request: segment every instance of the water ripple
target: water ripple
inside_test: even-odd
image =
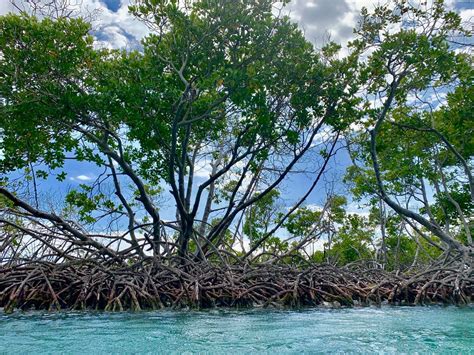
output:
[[[0,353],[66,353],[70,354],[99,353],[300,353],[440,353],[466,354],[474,353],[474,308],[438,307],[382,307],[329,310],[325,309],[309,309],[297,311],[279,310],[221,310],[177,312],[165,311],[129,313],[80,312],[45,313],[41,312],[18,313],[11,315],[0,315]]]

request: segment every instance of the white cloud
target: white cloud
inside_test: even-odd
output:
[[[304,206],[306,208],[314,212],[319,212],[323,211],[324,207],[320,205],[314,204],[308,204]]]
[[[86,175],[82,175],[84,174],[73,177],[69,178],[74,181],[80,181],[84,182],[86,181],[90,181],[94,178],[93,177]]]
[[[143,38],[150,32],[146,25],[139,21],[129,13],[128,8],[131,0],[122,0],[119,9],[115,12],[110,10],[101,2],[97,0],[85,0],[84,5],[90,9],[96,9],[100,12],[97,20],[94,26],[95,34],[99,45],[103,47],[112,48],[125,48],[136,47],[142,38]]]
[[[125,48],[136,47],[141,39],[149,33],[149,29],[142,23],[132,16],[127,10],[131,0],[121,0],[119,9],[115,12],[110,10],[101,0],[83,0],[78,6],[72,6],[76,10],[80,10],[82,14],[86,16],[91,13],[95,14],[92,24],[93,33],[96,38],[97,45],[101,47],[112,48]],[[11,11],[16,12],[14,7],[9,0],[0,0],[0,15],[4,15]],[[24,0],[16,0],[19,5],[23,4]]]
[[[375,0],[292,0],[287,9],[293,20],[297,21],[302,29],[303,29],[308,40],[312,41],[316,46],[320,46],[325,43],[329,39],[345,45],[353,38],[353,29],[356,25],[360,11],[364,6],[370,9],[374,7],[379,1]]]
[[[470,9],[464,9],[459,12],[459,14],[463,22],[467,27],[471,26],[473,26],[474,12],[474,8]],[[467,28],[467,29],[472,31],[472,27],[471,28]],[[474,2],[473,5],[474,7]]]
[[[130,42],[126,35],[123,29],[118,26],[114,25],[109,26],[105,27],[100,31],[100,35],[96,41],[96,46],[102,48],[116,49],[119,48],[125,48],[129,46]]]
[[[353,201],[347,205],[347,207],[346,212],[349,214],[353,214],[358,215],[362,217],[368,217],[370,214],[370,208],[367,206],[362,205],[357,202]]]
[[[204,158],[199,160],[195,163],[194,176],[197,177],[208,179],[210,176],[212,171],[211,160],[209,159]]]
[[[329,126],[324,126],[315,136],[311,145],[311,147],[314,147],[319,145],[322,143],[327,142],[329,138],[333,138],[334,136],[333,128]]]
[[[284,9],[284,13],[288,13],[296,21],[305,32],[306,37],[318,46],[328,40],[328,36],[333,40],[344,45],[353,38],[352,30],[357,24],[360,11],[364,6],[371,10],[378,4],[383,3],[379,0],[292,0],[288,6]],[[109,48],[136,48],[141,40],[150,32],[147,26],[132,16],[128,11],[128,7],[133,0],[120,0],[120,7],[115,11],[110,10],[102,0],[82,0],[82,9],[90,11],[98,10],[98,16],[93,25],[94,32],[99,46]],[[9,0],[0,0],[0,16],[14,10]],[[466,23],[471,22],[474,15],[474,9],[464,9],[459,9],[461,16]],[[447,8],[455,8],[457,0],[446,0]]]

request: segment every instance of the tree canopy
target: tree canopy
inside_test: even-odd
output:
[[[87,19],[62,13],[55,17],[23,13],[0,16],[0,263],[12,265],[25,259],[53,261],[88,260],[123,267],[157,263],[182,266],[189,262],[224,264],[259,263],[299,267],[315,263],[342,267],[362,262],[383,270],[408,271],[436,262],[455,260],[462,275],[472,268],[474,191],[472,172],[474,142],[473,97],[473,71],[471,49],[450,41],[452,34],[471,35],[463,28],[460,17],[438,0],[426,8],[396,0],[369,10],[363,9],[351,43],[343,54],[340,45],[331,42],[317,49],[289,17],[275,11],[275,0],[182,0],[139,0],[128,10],[151,30],[136,50],[103,49],[96,45]],[[327,167],[342,150],[350,160],[344,178],[318,207],[307,203],[308,197],[328,181]],[[66,189],[69,161],[97,168],[97,178]],[[308,185],[300,196],[286,192],[294,176],[304,176]],[[60,192],[55,196],[41,188],[41,181],[54,179]],[[357,202],[366,209],[350,209]],[[162,217],[171,210],[173,219]]]

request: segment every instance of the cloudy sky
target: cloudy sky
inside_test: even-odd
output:
[[[304,31],[307,38],[317,45],[322,43],[329,38],[340,43],[345,43],[352,37],[352,29],[357,22],[358,14],[363,6],[372,7],[382,0],[293,0],[286,9],[294,20],[298,22],[300,26]],[[99,10],[99,14],[95,24],[97,40],[101,45],[114,48],[135,47],[147,32],[147,28],[128,14],[128,6],[131,0],[82,0],[82,6],[91,10]],[[474,0],[446,0],[447,5],[458,10],[465,21],[472,21],[474,14]],[[8,0],[0,0],[0,14],[4,14],[15,9]],[[81,2],[81,0],[70,0],[74,2]],[[20,3],[24,0],[14,0]],[[410,0],[416,2],[425,0]]]

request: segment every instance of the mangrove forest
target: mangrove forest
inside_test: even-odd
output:
[[[17,310],[139,310],[164,308],[350,306],[377,305],[468,304],[473,301],[474,268],[474,104],[472,43],[460,40],[472,36],[472,29],[441,0],[423,4],[413,1],[395,0],[362,9],[351,41],[345,46],[329,39],[319,44],[310,41],[286,9],[289,1],[259,0],[132,0],[128,10],[148,31],[137,46],[116,49],[98,45],[94,13],[71,10],[68,0],[30,0],[16,3],[16,11],[0,17],[0,306],[7,313]]]

